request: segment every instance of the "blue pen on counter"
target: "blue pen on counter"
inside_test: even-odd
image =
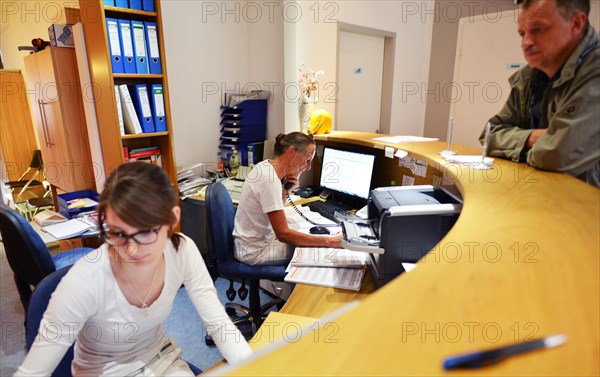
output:
[[[511,356],[539,349],[551,348],[559,346],[566,342],[566,336],[563,334],[557,334],[545,338],[528,341],[521,343],[497,348],[485,351],[474,352],[450,357],[444,360],[443,366],[445,370],[458,369],[470,369],[479,368],[495,364]]]

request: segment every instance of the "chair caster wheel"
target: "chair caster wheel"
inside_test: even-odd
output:
[[[205,338],[205,344],[210,347],[216,346],[215,345],[215,343],[211,336],[206,335]]]
[[[236,315],[236,310],[232,308],[226,307],[226,313],[231,317]]]

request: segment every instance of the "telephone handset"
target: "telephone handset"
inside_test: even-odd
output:
[[[286,178],[283,178],[281,181],[283,186],[286,191],[289,191],[294,185],[294,183],[289,181],[288,182]]]

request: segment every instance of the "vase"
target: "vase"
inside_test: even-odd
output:
[[[313,102],[304,102],[299,104],[299,110],[300,130],[307,135],[310,128],[310,114],[314,111],[315,105]]]

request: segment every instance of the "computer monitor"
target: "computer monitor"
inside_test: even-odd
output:
[[[343,150],[324,146],[321,170],[320,185],[323,189],[327,189],[339,193],[350,196],[352,198],[367,200],[370,192],[373,172],[374,168],[375,155],[373,154]]]

